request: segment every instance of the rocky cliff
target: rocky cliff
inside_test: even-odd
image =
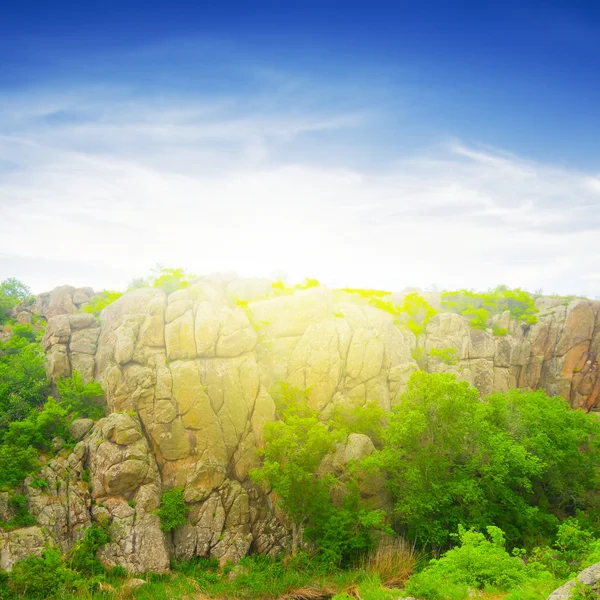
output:
[[[249,482],[248,472],[257,464],[256,449],[261,446],[263,425],[276,415],[270,391],[281,381],[308,390],[311,405],[326,415],[337,404],[380,403],[387,411],[398,400],[413,370],[451,371],[478,387],[482,394],[518,387],[540,388],[566,398],[574,407],[595,411],[598,399],[599,302],[538,297],[539,322],[527,327],[511,319],[509,311],[495,317],[495,326],[508,332],[500,337],[487,330],[472,329],[467,319],[458,314],[441,312],[433,317],[418,338],[387,312],[369,305],[362,297],[319,286],[274,296],[270,281],[207,277],[169,295],[153,287],[128,293],[102,311],[100,320],[77,311],[93,296],[92,290],[63,287],[40,297],[32,309],[49,320],[44,340],[49,377],[68,375],[75,369],[102,383],[111,415],[97,423],[76,423],[74,435],[82,440],[67,459],[56,458],[45,467],[43,475],[51,484],[44,491],[25,485],[31,510],[42,527],[5,534],[0,544],[3,568],[48,536],[67,550],[93,518],[103,513],[113,524],[113,537],[102,553],[108,565],[121,565],[134,572],[168,570],[170,554],[182,558],[209,555],[233,562],[250,551],[276,552],[289,542],[285,518],[278,514],[270,498]],[[161,532],[155,512],[161,493],[175,486],[183,486],[190,509],[188,521],[170,537]],[[349,460],[355,451],[362,454],[373,444],[353,438],[337,453]],[[440,295],[428,294],[428,302],[440,308]],[[452,360],[443,358],[450,348]]]

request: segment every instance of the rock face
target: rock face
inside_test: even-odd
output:
[[[553,592],[546,600],[568,600],[572,597],[576,587],[578,584],[583,586],[596,595],[600,592],[600,563],[597,563],[584,570],[574,579],[568,582]]]
[[[36,305],[49,319],[44,341],[49,377],[56,378],[78,370],[103,384],[111,415],[97,423],[74,423],[72,434],[81,440],[68,459],[54,459],[43,471],[49,488],[42,490],[26,486],[32,513],[61,548],[68,550],[94,518],[106,517],[111,522],[112,540],[103,551],[103,559],[110,565],[120,564],[133,572],[168,570],[169,555],[185,558],[200,555],[235,561],[249,551],[276,552],[289,544],[285,518],[277,513],[272,501],[249,481],[249,471],[258,464],[255,450],[261,447],[263,426],[276,415],[271,392],[280,381],[307,390],[311,406],[325,414],[338,404],[362,405],[375,401],[388,411],[404,390],[411,373],[420,367],[430,371],[449,371],[477,386],[483,394],[518,387],[540,388],[566,398],[573,406],[592,411],[598,402],[599,303],[586,300],[568,301],[540,298],[540,322],[527,329],[511,319],[508,312],[496,318],[495,326],[508,330],[504,336],[470,328],[466,318],[446,312],[433,317],[418,340],[409,330],[395,326],[392,316],[346,294],[318,287],[272,297],[270,281],[207,277],[169,295],[159,289],[147,288],[128,293],[103,310],[100,324],[92,316],[75,312],[93,293],[64,286],[38,298]],[[171,535],[162,534],[155,512],[162,492],[177,486],[182,488],[190,510],[187,522]],[[334,470],[374,450],[367,436],[354,435],[339,447],[329,466]],[[364,481],[363,493],[375,505],[381,502],[381,481]],[[454,349],[455,361],[443,360],[433,350]],[[420,353],[419,364],[412,358]]]
[[[4,532],[0,529],[0,571],[10,571],[15,563],[31,555],[38,556],[42,553],[46,546],[48,538],[43,529],[37,526],[33,526],[16,530],[11,532]]]
[[[505,391],[511,387],[543,389],[549,394],[563,396],[575,409],[596,410],[599,401],[600,383],[598,375],[598,354],[600,350],[600,302],[581,299],[566,303],[563,299],[540,298],[535,304],[540,310],[538,323],[526,328],[511,319],[507,311],[498,320],[498,326],[507,329],[507,335],[495,336],[490,332],[470,328],[466,318],[450,313],[439,313],[427,325],[425,336],[420,337],[418,344],[427,354],[433,349],[454,348],[458,364],[448,366],[439,357],[427,358],[425,368],[430,372],[449,371],[474,385],[485,395],[495,391]]]
[[[31,477],[24,482],[30,512],[55,544],[64,552],[68,551],[94,520],[105,520],[109,525],[111,542],[102,549],[101,558],[108,566],[121,565],[136,574],[147,571],[166,572],[169,568],[168,540],[160,529],[159,519],[155,512],[159,504],[162,487],[157,465],[138,418],[127,414],[114,413],[94,424],[90,431],[67,458],[55,458],[48,463],[37,477],[48,484],[42,489],[34,485]]]

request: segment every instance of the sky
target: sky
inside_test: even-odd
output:
[[[285,277],[292,283],[310,277],[334,287],[453,289],[485,289],[501,284],[549,293],[600,297],[600,3],[589,1],[374,0],[172,1],[35,2],[0,4],[0,279],[18,277],[38,293],[63,284],[120,290],[156,266],[182,267],[193,273],[235,272],[242,276]]]

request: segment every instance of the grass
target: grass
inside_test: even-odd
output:
[[[203,600],[213,599],[232,600],[326,600],[334,597],[339,600],[350,598],[364,600],[386,600],[399,597],[400,591],[394,588],[404,583],[418,561],[413,549],[401,540],[392,540],[383,544],[374,552],[364,558],[357,569],[345,570],[320,564],[306,554],[279,559],[258,555],[246,556],[236,567],[229,564],[220,569],[215,560],[196,558],[189,561],[173,561],[171,573],[166,575],[147,574],[134,576],[108,572],[92,581],[88,580],[84,588],[59,596],[64,600],[88,599],[115,600]],[[130,589],[129,582],[137,576],[147,582],[137,589]]]
[[[389,587],[396,587],[403,586],[421,561],[422,556],[417,553],[414,546],[410,544],[401,537],[383,539],[379,546],[364,558],[361,566],[363,571],[372,575],[376,575],[380,577],[383,584]]]

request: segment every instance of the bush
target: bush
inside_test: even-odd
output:
[[[181,268],[166,268],[158,267],[153,270],[153,273],[150,279],[153,287],[160,288],[168,294],[170,294],[180,289],[188,287],[191,279],[195,277],[194,275],[188,274]]]
[[[288,515],[292,523],[292,554],[296,554],[303,544],[303,536],[312,541],[321,555],[318,559],[328,564],[347,564],[372,545],[374,531],[388,531],[385,521],[385,512],[378,510],[369,510],[362,506],[353,465],[337,477],[321,467],[324,458],[335,449],[337,443],[342,441],[357,428],[378,432],[381,428],[382,411],[376,406],[335,410],[332,421],[322,422],[318,411],[311,408],[305,391],[283,385],[273,392],[280,421],[267,423],[264,429],[265,448],[261,453],[264,457],[263,466],[250,472],[251,479],[276,492],[279,505]],[[335,490],[336,502],[331,501]]]
[[[487,527],[487,537],[481,533],[459,526],[458,539],[461,545],[448,551],[439,559],[433,559],[424,570],[410,578],[405,589],[408,594],[429,600],[443,600],[449,596],[453,598],[462,598],[468,594],[468,589],[490,589],[498,591],[509,591],[528,578],[526,567],[519,557],[509,555],[505,549],[505,539],[502,531],[494,526]]]
[[[42,599],[56,596],[60,597],[63,591],[71,587],[77,578],[77,573],[65,567],[60,552],[55,548],[47,548],[40,557],[30,556],[16,563],[9,575],[9,587],[16,595],[33,599]]]
[[[97,557],[97,553],[105,544],[109,542],[109,537],[106,528],[100,526],[94,523],[85,532],[83,538],[76,543],[72,549],[69,562],[69,567],[89,577],[106,572],[104,568]]]
[[[106,406],[104,400],[104,393],[100,384],[95,381],[84,382],[81,373],[77,371],[73,371],[71,377],[59,377],[56,382],[57,389],[60,396],[61,404],[70,415],[72,419],[79,418],[90,418],[94,420],[98,420],[106,415]]]
[[[426,325],[429,321],[438,311],[429,304],[418,292],[413,292],[406,295],[402,304],[398,310],[399,314],[405,313],[408,317],[407,326],[417,337],[422,334],[425,330]]]
[[[575,514],[598,487],[600,424],[595,416],[571,409],[562,398],[549,398],[542,392],[516,390],[479,400],[478,391],[464,382],[458,382],[453,374],[415,372],[412,376],[404,393],[388,418],[388,426],[383,433],[384,445],[381,451],[366,460],[383,467],[394,499],[399,531],[410,539],[418,539],[423,545],[444,546],[448,541],[448,533],[462,524],[480,529],[491,523],[503,529],[511,544],[531,545],[549,540],[555,532],[559,518]]]
[[[12,326],[12,336],[4,342],[0,341],[0,442],[10,422],[26,418],[32,408],[39,407],[46,401],[50,388],[50,383],[46,375],[44,365],[45,357],[40,343],[35,341],[36,333],[30,326],[16,326]]]
[[[25,284],[14,278],[9,278],[0,283],[0,325],[8,320],[8,315],[11,309],[17,306],[22,302],[28,300],[31,296],[31,291]]]
[[[457,352],[454,347],[448,347],[439,349],[435,347],[431,349],[430,354],[431,357],[438,358],[442,362],[449,365],[454,365],[458,362]]]
[[[15,493],[9,499],[8,504],[14,516],[7,522],[0,522],[0,527],[5,530],[10,531],[19,528],[35,525],[36,521],[34,517],[28,512],[27,501],[25,494]]]
[[[160,519],[160,525],[162,530],[167,532],[171,531],[184,524],[189,510],[185,503],[183,488],[173,488],[162,495],[161,500],[161,504],[157,512]]]
[[[85,312],[93,314],[95,317],[99,317],[100,313],[108,306],[120,298],[123,294],[122,292],[111,290],[103,290],[90,299],[90,302],[85,307]]]
[[[471,328],[486,329],[490,326],[490,320],[492,316],[500,314],[506,310],[510,312],[511,318],[530,325],[536,323],[538,310],[535,306],[535,300],[533,296],[520,288],[510,289],[505,286],[497,286],[495,289],[480,293],[465,289],[442,292],[442,305],[444,309],[466,316],[470,320]],[[506,331],[497,328],[495,335],[504,335]]]

